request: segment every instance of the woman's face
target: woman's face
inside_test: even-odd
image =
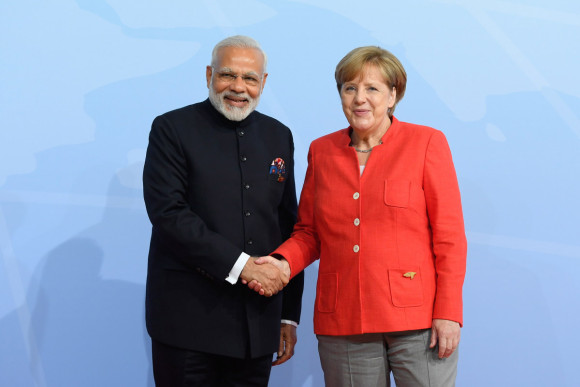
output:
[[[382,130],[390,125],[390,120],[388,116],[388,109],[394,106],[396,98],[396,90],[387,85],[379,69],[374,65],[366,65],[358,77],[343,84],[340,93],[343,111],[351,127],[360,134],[371,134]]]

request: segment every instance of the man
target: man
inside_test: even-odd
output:
[[[274,265],[255,265],[253,256],[266,255],[288,238],[294,226],[297,206],[293,170],[293,138],[288,128],[274,119],[255,111],[267,78],[265,54],[255,40],[240,35],[221,40],[213,49],[211,65],[205,70],[210,99],[158,116],[152,125],[144,170],[144,197],[152,228],[146,292],[146,323],[152,342],[153,371],[157,386],[267,386],[271,366],[286,362],[293,354],[301,306],[303,277],[293,279],[283,292],[278,293],[288,281]],[[266,298],[254,293],[243,284],[253,280],[261,282]],[[273,352],[278,352],[278,359],[272,363]]]

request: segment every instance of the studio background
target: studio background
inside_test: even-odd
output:
[[[205,72],[214,44],[229,35],[242,34],[257,38],[269,56],[268,81],[258,110],[284,122],[294,131],[298,195],[303,184],[308,146],[313,139],[347,126],[333,77],[336,64],[353,47],[376,44],[395,53],[408,71],[407,93],[395,112],[398,119],[442,129],[451,146],[461,189],[469,247],[467,276],[464,288],[465,315],[457,386],[576,386],[580,317],[580,203],[580,75],[580,2],[565,0],[457,0],[377,1],[305,0],[268,1],[110,0],[2,0],[0,7],[0,281],[0,386],[153,386],[149,339],[144,326],[144,289],[150,228],[143,204],[141,175],[151,121],[160,114],[207,98]],[[312,321],[317,265],[307,268],[302,320],[294,359],[272,370],[271,386],[323,386]]]

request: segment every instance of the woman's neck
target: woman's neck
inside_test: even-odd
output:
[[[355,149],[359,150],[368,150],[377,145],[382,144],[382,138],[385,134],[391,125],[391,121],[387,119],[387,121],[383,128],[378,128],[377,130],[365,132],[360,132],[353,128],[351,135],[351,144]]]

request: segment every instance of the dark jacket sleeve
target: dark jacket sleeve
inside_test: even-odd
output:
[[[283,241],[287,240],[291,234],[296,221],[297,209],[297,204],[294,173],[294,146],[291,134],[290,139],[291,153],[292,157],[288,166],[289,168],[288,179],[285,189],[282,201],[279,208],[280,224]],[[282,319],[290,320],[299,323],[300,321],[302,299],[304,283],[304,272],[301,272],[293,278],[284,289],[283,296],[283,300]]]
[[[170,121],[161,115],[154,120],[150,134],[143,175],[144,198],[148,215],[153,226],[152,249],[158,248],[171,251],[171,258],[175,257],[188,267],[220,280],[224,280],[242,251],[221,235],[210,230],[201,218],[192,211],[187,201],[188,179],[188,169],[183,147],[178,134]]]

